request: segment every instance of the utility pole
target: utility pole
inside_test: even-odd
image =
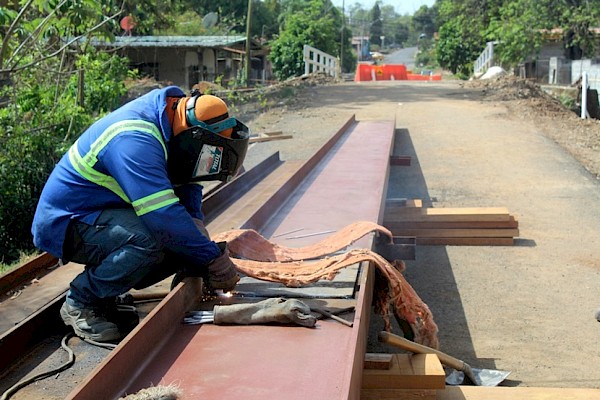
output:
[[[344,51],[343,53],[344,45],[344,41],[345,21],[345,0],[343,0],[342,3],[342,28],[341,33],[340,54],[340,73],[343,73],[343,57]]]
[[[246,31],[246,47],[245,51],[246,55],[245,70],[245,76],[246,86],[250,86],[250,79],[251,57],[251,26],[252,4],[252,0],[248,0],[247,24]]]

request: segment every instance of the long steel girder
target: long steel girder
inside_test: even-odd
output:
[[[185,398],[303,399],[308,398],[338,399],[359,398],[373,281],[373,268],[363,265],[358,276],[355,294],[347,301],[355,307],[353,328],[328,320],[320,321],[317,329],[281,326],[184,326],[180,324],[186,311],[199,306],[197,282],[187,281],[175,288],[109,356],[67,397],[73,399],[116,398],[149,386],[175,384],[182,388]],[[266,198],[260,194],[253,194],[254,198],[234,198],[218,191],[212,195],[232,200],[226,206],[224,201],[214,201],[222,211],[209,221],[208,227],[211,232],[240,227],[255,229],[267,237],[275,238],[298,227],[309,227],[314,232],[335,230],[357,220],[381,222],[387,186],[389,159],[392,150],[394,134],[394,121],[357,122],[352,118],[313,157],[301,165],[291,164],[279,174],[279,187]],[[318,241],[321,237],[308,236],[294,242],[294,246],[304,246]],[[373,238],[365,238],[355,245],[361,247],[373,247]],[[250,183],[254,192],[259,183]],[[257,208],[248,203],[259,203]]]

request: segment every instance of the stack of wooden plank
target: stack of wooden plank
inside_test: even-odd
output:
[[[384,226],[391,230],[394,236],[403,236],[416,237],[416,245],[514,245],[514,237],[519,237],[518,221],[508,211],[505,207],[438,208],[432,208],[422,207],[422,201],[418,199],[388,199],[386,203]]]
[[[435,400],[437,391],[445,389],[445,372],[436,354],[390,354],[366,353],[363,372],[362,387],[360,400],[404,399]]]

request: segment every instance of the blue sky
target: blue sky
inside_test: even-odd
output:
[[[426,5],[430,7],[434,4],[435,0],[383,0],[382,3],[384,5],[393,5],[397,13],[402,15],[407,14],[412,14],[419,9],[422,5]],[[346,8],[348,8],[356,3],[361,4],[364,9],[369,10],[372,8],[375,3],[375,0],[332,0],[333,4],[337,6],[341,7],[343,3]]]

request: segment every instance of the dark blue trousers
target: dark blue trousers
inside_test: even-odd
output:
[[[132,209],[109,209],[102,212],[95,225],[90,225],[74,220],[69,227],[64,247],[65,261],[71,261],[85,265],[84,270],[70,282],[70,290],[66,300],[72,305],[93,307],[124,293],[133,288],[142,289],[159,282],[185,268],[185,261],[177,259],[176,255],[163,249]]]

